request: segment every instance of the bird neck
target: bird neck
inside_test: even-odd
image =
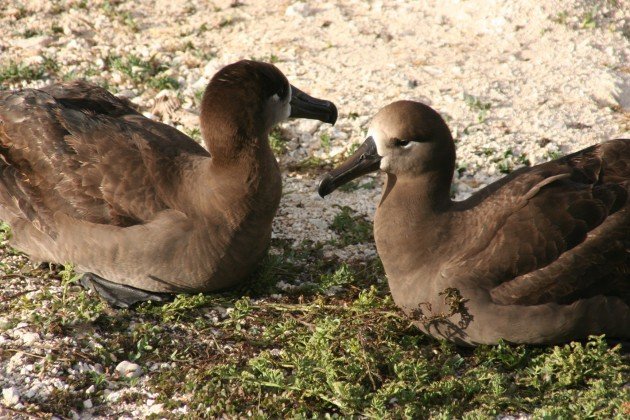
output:
[[[450,198],[450,182],[435,175],[425,174],[415,177],[399,177],[388,173],[386,185],[375,216],[375,238],[380,252],[387,253],[400,247],[420,253],[428,246],[441,243],[440,238],[448,234],[451,207],[453,203]],[[398,257],[392,255],[392,260]]]
[[[397,177],[389,173],[381,201],[375,214],[374,233],[377,249],[389,278],[398,279],[404,283],[408,281],[413,283],[419,278],[432,279],[439,268],[439,262],[448,250],[445,245],[449,243],[452,228],[450,211],[452,204],[449,193],[450,182],[439,176],[425,174],[419,177]],[[399,299],[401,291],[397,289],[397,284],[390,283],[395,299]]]
[[[267,135],[269,130],[264,119],[261,119],[261,109],[257,104],[248,102],[247,97],[244,93],[239,94],[218,89],[208,86],[202,100],[200,116],[200,128],[206,147],[216,164],[220,164],[224,162],[228,164],[234,161],[241,155],[250,155],[260,152],[259,148],[268,144]]]
[[[238,226],[252,215],[256,215],[261,221],[269,219],[269,224],[276,211],[279,202],[281,191],[281,177],[278,165],[272,152],[266,142],[257,142],[263,145],[259,148],[250,148],[248,152],[241,153],[235,158],[229,161],[225,160],[217,160],[214,156],[205,159],[203,171],[196,173],[196,183],[207,181],[210,187],[203,189],[203,193],[195,195],[197,208],[203,209],[202,213],[213,217],[209,219],[214,220],[218,217],[225,219],[230,226]]]
[[[410,218],[415,219],[442,213],[451,208],[453,202],[450,197],[451,181],[451,176],[446,176],[443,171],[436,171],[414,176],[403,176],[388,174],[379,207],[388,210],[404,213]]]

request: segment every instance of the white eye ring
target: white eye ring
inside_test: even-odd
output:
[[[272,95],[271,99],[275,102],[279,101],[280,98],[278,94],[276,93],[273,95]]]
[[[408,148],[411,147],[412,142],[408,140],[400,139],[396,139],[395,142],[396,146],[404,148]]]

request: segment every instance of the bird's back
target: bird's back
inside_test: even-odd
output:
[[[630,303],[630,139],[617,139],[591,147],[557,160],[521,170],[480,192],[462,205],[462,223],[466,224],[470,239],[448,269],[451,275],[465,278],[476,277],[479,283],[490,289],[493,301],[502,304],[517,304],[568,303],[584,298],[600,295],[618,296]]]
[[[104,89],[81,82],[54,85],[41,90],[28,89],[12,92],[0,92],[0,186],[0,203],[3,219],[24,218],[33,222],[46,231],[54,230],[51,217],[56,212],[62,212],[71,217],[88,222],[128,226],[146,221],[168,206],[163,190],[167,177],[177,177],[178,159],[185,155],[207,156],[205,149],[173,128],[147,119],[133,109],[128,102],[115,97]]]

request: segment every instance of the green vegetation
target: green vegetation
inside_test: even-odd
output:
[[[515,156],[513,150],[508,148],[503,155],[497,158],[493,159],[493,162],[496,163],[501,173],[507,174],[511,172],[518,166],[531,166],[531,163],[527,157],[525,153]]]
[[[105,60],[106,66],[121,73],[136,85],[146,85],[156,90],[169,89],[176,89],[180,86],[177,80],[162,73],[169,68],[154,57],[145,59],[133,54],[125,57],[117,56],[108,56]]]
[[[320,144],[324,151],[329,152],[331,148],[331,138],[329,134],[327,133],[322,133],[320,136]]]
[[[597,8],[593,8],[592,10],[585,13],[582,19],[580,26],[583,29],[592,29],[597,27],[596,16],[597,12]]]
[[[64,31],[62,27],[56,24],[52,24],[50,28],[51,33],[55,35],[63,34]]]
[[[376,185],[376,179],[369,179],[366,183],[362,180],[354,180],[340,186],[338,190],[342,191],[347,192],[355,191],[361,189],[374,189]]]
[[[328,291],[332,288],[336,288],[343,287],[350,284],[354,283],[355,279],[351,268],[346,264],[342,263],[338,269],[334,273],[328,274],[324,274],[320,276],[320,280],[317,284],[318,290],[324,292]]]
[[[487,102],[483,102],[480,98],[466,93],[464,93],[463,96],[465,102],[470,109],[477,112],[477,122],[482,123],[486,120],[487,114],[491,107],[491,103]]]
[[[26,8],[22,5],[19,5],[17,8],[17,12],[15,15],[15,19],[19,21],[20,20],[28,16],[30,14],[29,13]]]
[[[564,154],[558,151],[551,151],[546,154],[547,160],[553,160],[561,158],[563,155]]]
[[[193,95],[194,101],[196,107],[199,108],[201,107],[202,99],[203,101],[203,96],[205,92],[205,88],[201,88],[203,89],[196,89]]]
[[[3,67],[0,67],[0,84],[9,83],[15,83],[21,81],[29,81],[38,80],[51,75],[57,71],[58,66],[54,60],[48,57],[44,57],[42,64],[33,64],[27,65],[11,61]]]
[[[231,16],[222,18],[218,25],[219,28],[225,28],[233,25],[241,21],[241,18]]]
[[[373,241],[372,230],[372,223],[366,219],[366,217],[362,215],[356,215],[356,212],[351,208],[347,206],[343,206],[333,205],[341,210],[335,217],[332,224],[328,227],[340,236],[339,243],[340,246],[346,246],[351,244],[355,244]]]
[[[323,244],[274,240],[272,251],[254,276],[238,290],[221,294],[180,295],[166,304],[144,303],[135,310],[112,310],[78,286],[70,266],[63,270],[26,272],[40,282],[36,296],[9,296],[0,288],[0,312],[9,316],[12,325],[27,321],[29,330],[61,339],[44,359],[26,354],[24,358],[42,373],[53,367],[69,369],[81,360],[102,365],[103,373],[88,371],[67,378],[70,389],[57,389],[44,401],[23,400],[26,412],[38,415],[69,415],[69,409],[79,409],[88,397],[97,407],[111,390],[133,387],[137,380],[118,379],[113,372],[120,359],[134,361],[145,368],[142,388],[156,395],[170,419],[167,411],[186,406],[189,418],[249,415],[256,417],[288,417],[361,416],[381,418],[486,418],[501,414],[526,412],[541,418],[621,418],[629,414],[630,390],[623,385],[630,380],[628,356],[621,356],[619,347],[611,347],[599,336],[586,342],[546,348],[503,344],[473,349],[461,348],[425,336],[406,319],[394,305],[385,284],[382,266],[377,259],[363,264],[341,264],[334,257],[323,258]],[[351,209],[342,207],[334,226],[342,226],[350,236],[366,231],[356,228],[357,217]],[[124,399],[128,402],[143,402],[145,397],[131,389]],[[295,286],[278,295],[280,281]]]
[[[355,150],[358,150],[361,145],[362,144],[356,143],[352,143],[349,147],[345,154],[344,159],[345,159],[349,157],[357,151]]]
[[[569,13],[569,11],[563,11],[556,14],[551,20],[552,21],[558,24],[570,26],[574,29],[592,29],[597,28],[600,24],[597,20],[601,5],[595,4],[591,9],[581,13]],[[619,6],[613,1],[609,1],[611,7],[615,8]]]
[[[566,25],[567,24],[569,15],[567,11],[564,11],[557,13],[556,16],[551,19],[554,22],[559,24]]]
[[[21,34],[23,38],[30,38],[39,35],[43,34],[42,33],[41,31],[32,29],[30,28],[25,29]]]
[[[113,1],[104,1],[101,7],[103,12],[110,20],[117,21],[121,24],[126,26],[133,32],[139,32],[140,28],[130,12],[125,10],[121,10],[117,5],[117,2]]]
[[[287,140],[282,135],[282,131],[278,126],[272,129],[269,135],[269,140],[270,146],[275,155],[278,156],[282,155],[287,152],[286,144]]]
[[[309,173],[315,175],[330,167],[330,163],[328,161],[318,157],[310,156],[297,163],[289,163],[286,168],[290,171],[301,173]]]
[[[492,147],[482,149],[476,153],[477,155],[489,157],[491,162],[497,165],[497,167],[501,173],[510,173],[515,169],[522,166],[531,166],[531,162],[526,153],[523,153],[516,155],[512,149],[507,149],[505,152],[501,153]],[[458,167],[458,171],[461,175],[466,169],[465,165],[464,167]]]
[[[195,128],[184,130],[186,134],[194,140],[199,143],[201,143],[202,139],[202,135],[200,129],[196,127]]]
[[[170,89],[177,89],[179,86],[179,82],[175,79],[171,77],[167,76],[159,76],[154,78],[147,81],[148,86],[157,90]]]

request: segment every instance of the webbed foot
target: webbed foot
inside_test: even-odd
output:
[[[80,280],[81,285],[88,290],[92,290],[114,307],[123,308],[127,308],[137,303],[149,301],[163,302],[171,298],[172,295],[165,293],[156,293],[109,281],[93,273],[85,273]]]

